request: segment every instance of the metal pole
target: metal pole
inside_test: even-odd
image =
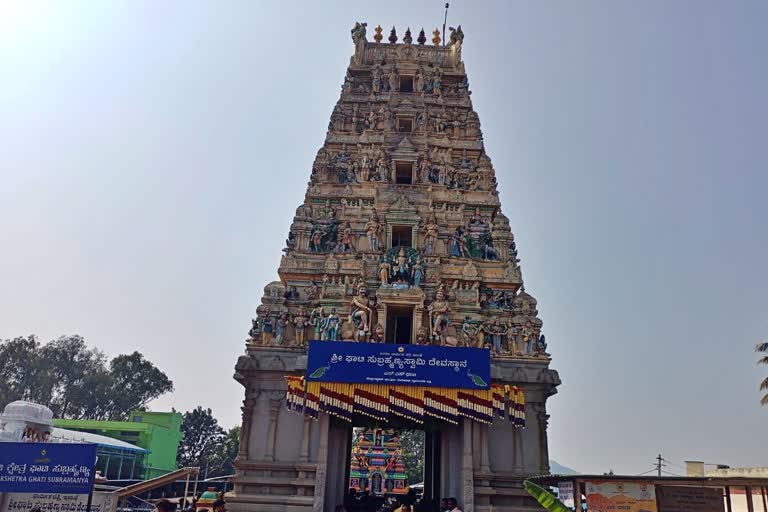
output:
[[[443,46],[446,46],[446,38],[445,34],[446,28],[447,18],[447,14],[449,6],[449,2],[446,2],[445,7],[445,11],[443,27]]]

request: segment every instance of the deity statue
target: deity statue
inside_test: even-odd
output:
[[[415,340],[415,345],[428,345],[429,343],[427,335],[426,330],[423,326],[419,326],[417,330]]]
[[[366,120],[366,128],[369,129],[374,130],[376,127],[376,116],[375,111],[371,110]]]
[[[285,332],[287,325],[288,327],[289,319],[288,314],[284,312],[278,316],[275,325],[275,333],[276,335],[275,340],[277,345],[282,345],[284,341],[285,337]]]
[[[444,337],[444,331],[448,324],[448,314],[450,310],[449,304],[445,296],[445,288],[441,282],[437,290],[435,300],[428,306],[428,310],[430,318],[430,337],[435,341],[442,341]]]
[[[324,310],[322,306],[320,306],[312,310],[310,314],[309,323],[313,328],[313,340],[322,340],[322,323],[324,319]]]
[[[541,334],[538,339],[536,346],[536,351],[537,355],[546,355],[547,344],[546,341],[544,334]]]
[[[474,338],[477,332],[476,328],[473,324],[469,317],[465,317],[464,321],[462,323],[461,329],[463,345],[466,347],[472,347],[474,344]]]
[[[521,335],[525,350],[525,355],[532,355],[534,351],[534,347],[533,345],[538,339],[538,334],[533,325],[530,321],[525,324],[521,330]]]
[[[450,257],[469,257],[466,245],[466,241],[464,231],[461,226],[458,226],[455,231],[450,240]]]
[[[411,271],[412,275],[412,287],[419,288],[422,281],[425,277],[425,268],[420,256],[417,256],[416,260]]]
[[[484,322],[480,321],[476,327],[476,344],[477,348],[486,348],[485,340],[485,336],[487,328]]]
[[[389,87],[391,91],[395,91],[399,90],[399,75],[395,66],[393,65],[390,72],[388,76]]]
[[[508,350],[512,353],[516,354],[520,354],[521,352],[518,342],[519,330],[515,324],[510,323],[506,331]]]
[[[351,31],[351,36],[353,41],[355,45],[359,44],[361,41],[364,42],[366,41],[366,31],[367,23],[356,22],[355,25]]]
[[[439,226],[437,222],[435,214],[431,213],[423,230],[425,232],[424,247],[424,254],[428,256],[434,254],[439,232]]]
[[[416,126],[419,131],[425,131],[429,123],[429,117],[426,111],[423,111],[418,114],[416,118]]]
[[[381,261],[379,268],[379,277],[381,286],[385,287],[389,285],[389,280],[390,264],[385,261]]]
[[[453,45],[461,46],[464,38],[464,34],[460,24],[457,28],[449,27],[450,33],[449,38],[449,42],[448,46],[455,46]]]
[[[258,340],[261,333],[261,327],[258,318],[251,319],[252,326],[248,333],[252,341]]]
[[[441,74],[438,69],[434,74],[432,78],[432,91],[435,96],[440,96],[442,91],[441,90]]]
[[[304,347],[305,343],[305,328],[308,323],[305,306],[300,306],[298,312],[293,316],[292,321],[294,328],[296,340],[296,345],[300,347]]]
[[[423,74],[419,68],[415,76],[414,83],[414,92],[418,93],[422,93],[424,89],[424,78]]]
[[[384,329],[381,323],[377,323],[375,327],[371,336],[371,342],[378,343],[384,343],[385,340],[384,335]]]
[[[381,70],[379,65],[376,65],[372,71],[372,91],[375,93],[379,93],[381,88]]]
[[[395,264],[392,270],[393,278],[399,284],[404,284],[409,282],[410,272],[409,263],[404,248],[400,248],[399,254],[395,260]]]
[[[491,323],[488,327],[488,331],[491,336],[493,346],[493,350],[495,355],[500,355],[502,352],[501,340],[501,336],[505,329],[504,326],[499,324],[498,317],[494,317]]]
[[[365,226],[369,248],[370,251],[378,252],[380,240],[379,241],[380,223],[376,210],[372,209],[370,217]]]
[[[271,342],[273,331],[273,326],[271,318],[271,313],[270,309],[265,309],[264,316],[262,322],[262,345],[269,345]]]
[[[307,297],[308,300],[314,300],[318,298],[319,294],[319,289],[313,280],[311,280],[309,285],[306,289]]]
[[[336,311],[335,307],[331,307],[329,315],[322,320],[321,325],[321,339],[329,341],[337,341],[341,322],[340,318]]]
[[[352,228],[348,221],[344,223],[344,224],[338,235],[338,243],[336,247],[336,252],[351,252],[355,250],[354,245],[354,236]]]
[[[352,300],[350,311],[349,319],[355,326],[355,341],[365,341],[370,333],[372,313],[365,284],[361,282],[358,287],[358,293]]]

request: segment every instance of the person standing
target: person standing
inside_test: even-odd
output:
[[[447,499],[448,509],[451,512],[462,512],[462,510],[458,507],[458,503],[456,499],[457,498],[451,497]]]

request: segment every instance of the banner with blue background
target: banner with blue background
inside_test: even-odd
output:
[[[80,494],[89,494],[93,488],[94,468],[96,461],[96,444],[46,443],[8,443],[0,442],[0,492],[45,493]]]
[[[474,389],[488,389],[490,382],[490,349],[469,348],[324,341],[311,341],[309,347],[306,380],[311,381],[391,385],[440,387]]]

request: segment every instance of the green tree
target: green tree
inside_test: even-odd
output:
[[[80,335],[61,337],[43,345],[33,336],[0,342],[0,408],[10,401],[23,399],[48,406],[58,418],[105,420],[117,420],[126,419],[131,410],[144,409],[148,402],[174,389],[173,385],[166,375],[137,352],[127,355],[118,355],[107,364],[107,357],[97,349],[88,347]]]
[[[756,345],[756,351],[765,355],[758,360],[758,364],[763,364],[768,365],[768,342],[761,342]],[[768,405],[768,376],[761,382],[759,390],[767,392],[761,399],[761,405]]]
[[[399,435],[399,439],[406,467],[408,483],[413,484],[422,482],[424,478],[425,433],[421,430],[402,430]]]
[[[221,453],[227,437],[225,430],[219,425],[211,410],[199,406],[192,411],[184,413],[182,420],[182,438],[178,450],[177,459],[180,467],[200,467],[206,476],[221,470],[223,466]]]

